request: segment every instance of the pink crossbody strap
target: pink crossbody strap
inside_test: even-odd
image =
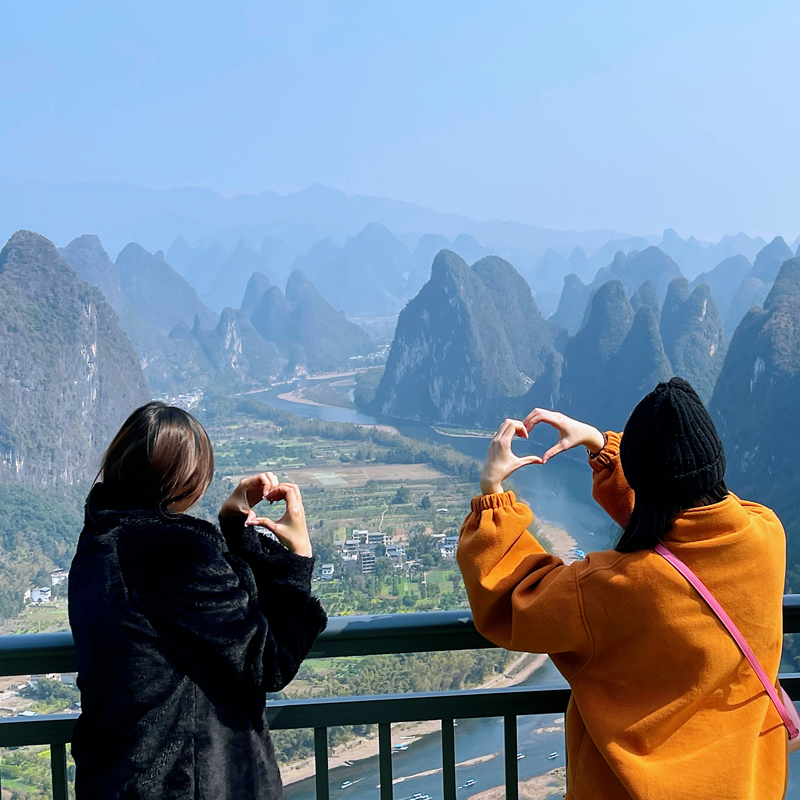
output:
[[[708,604],[726,628],[736,642],[743,654],[762,683],[788,731],[790,739],[795,739],[800,733],[786,707],[751,649],[733,621],[702,582],[685,563],[661,544],[657,544],[654,550],[680,572]]]

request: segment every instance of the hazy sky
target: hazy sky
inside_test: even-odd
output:
[[[161,187],[193,185],[226,191],[297,190],[317,180],[347,192],[385,196],[481,218],[513,219],[555,228],[609,227],[632,233],[653,233],[669,226],[708,238],[735,231],[792,237],[800,231],[800,119],[798,39],[800,3],[765,0],[592,2],[389,0],[247,3],[236,1],[90,3],[15,3],[4,8],[0,44],[0,175],[57,182],[101,179]]]

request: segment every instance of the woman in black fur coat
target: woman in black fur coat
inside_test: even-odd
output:
[[[311,589],[312,556],[300,491],[294,484],[280,484],[270,472],[243,480],[220,509],[220,527],[185,514],[203,495],[213,475],[213,455],[207,433],[194,418],[183,410],[152,401],[132,414],[116,436],[102,460],[102,481],[95,484],[87,499],[85,524],[70,572],[69,613],[75,644],[83,711],[73,734],[77,800],[147,799],[154,800],[241,800],[282,798],[282,787],[265,716],[265,695],[289,684],[327,620]],[[257,516],[252,508],[263,499],[286,502],[286,512],[279,521]],[[253,525],[268,527],[279,541],[257,533]]]

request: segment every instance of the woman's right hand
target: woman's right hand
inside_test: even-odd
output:
[[[542,455],[542,463],[546,463],[554,455],[579,446],[585,446],[593,454],[599,453],[605,445],[605,437],[597,428],[582,422],[573,419],[559,412],[546,409],[536,408],[524,419],[523,424],[528,432],[532,431],[535,426],[542,423],[547,424],[556,429],[559,434],[559,441]]]
[[[252,516],[247,519],[246,525],[256,525],[264,527],[271,531],[291,552],[304,557],[312,557],[312,548],[306,522],[304,507],[299,487],[292,483],[280,483],[264,494],[264,499],[272,503],[282,500],[286,502],[286,509],[284,514],[277,522],[268,517],[258,517]]]

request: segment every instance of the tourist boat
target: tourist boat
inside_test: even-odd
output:
[[[558,752],[552,752],[548,757],[547,756],[548,760],[553,760],[557,758],[558,758],[559,754]]]
[[[344,760],[344,765],[349,767],[353,765],[353,762],[349,760]]]
[[[473,779],[469,779],[462,785],[465,787],[469,787],[475,785],[476,781]]]
[[[395,751],[403,751],[408,749],[408,745],[403,743],[399,743],[399,744],[392,745],[392,750]]]
[[[519,760],[525,758],[525,754],[518,752],[516,756],[517,760]]]
[[[343,789],[347,788],[353,785],[353,782],[348,780],[349,781],[345,781],[342,783],[340,788]]]

